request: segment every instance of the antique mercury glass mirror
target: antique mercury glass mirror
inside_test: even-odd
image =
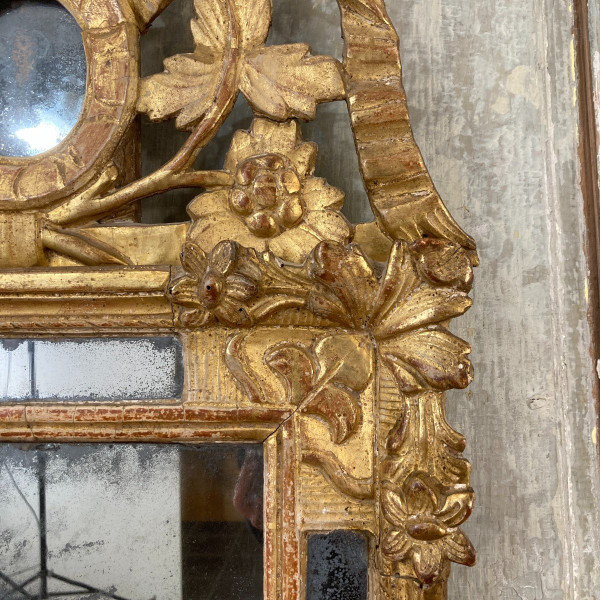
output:
[[[444,600],[451,564],[473,565],[476,552],[461,528],[474,503],[463,439],[445,420],[445,391],[471,383],[470,345],[449,331],[450,320],[467,311],[477,254],[474,243],[443,206],[413,137],[402,83],[397,35],[382,0],[338,0],[339,14],[317,25],[332,47],[310,48],[310,30],[280,22],[271,0],[9,0],[0,13],[0,598],[50,598],[310,600]],[[327,168],[327,152],[319,154],[315,139],[334,152],[337,140],[354,140],[345,162],[362,178],[361,188]]]

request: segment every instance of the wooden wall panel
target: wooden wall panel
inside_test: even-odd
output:
[[[450,583],[449,598],[488,599],[597,599],[600,588],[598,545],[599,488],[595,421],[594,372],[588,321],[588,272],[584,253],[585,227],[580,179],[577,78],[571,2],[530,1],[462,2],[444,1],[395,3],[391,11],[401,32],[406,84],[416,135],[434,179],[451,210],[478,242],[481,259],[474,294],[474,308],[458,323],[459,333],[472,341],[476,380],[466,393],[452,393],[449,404],[450,422],[466,435],[473,468],[472,481],[478,495],[477,509],[465,528],[479,550],[479,565],[473,570],[455,568]]]

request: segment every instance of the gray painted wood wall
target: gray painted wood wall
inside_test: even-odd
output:
[[[585,255],[585,227],[580,179],[577,80],[572,2],[565,0],[388,0],[389,11],[400,33],[406,87],[416,137],[438,189],[454,216],[478,242],[481,260],[474,291],[474,308],[458,322],[455,332],[472,342],[476,379],[468,391],[449,394],[449,421],[468,438],[467,454],[473,464],[472,482],[477,492],[477,508],[465,528],[478,549],[479,563],[475,568],[454,567],[449,597],[458,600],[600,600],[600,492],[595,403],[592,393],[595,372],[587,317],[589,286]],[[320,143],[319,173],[347,192],[346,214],[355,222],[371,218],[358,172],[345,106],[341,103],[321,107],[316,121],[304,127],[306,136]],[[333,0],[276,0],[272,42],[308,41],[316,52],[340,55],[339,16]],[[145,74],[159,70],[162,57],[193,47],[185,21],[192,16],[191,1],[177,0],[147,34],[143,48]],[[143,127],[145,171],[157,167],[181,141],[168,124],[149,127]],[[144,204],[145,221],[180,219],[188,197],[177,191],[169,197],[151,199]],[[219,167],[231,130],[249,125],[250,112],[241,102],[213,146],[214,151],[199,161],[204,166]],[[591,2],[592,53],[600,70],[600,16],[595,2]]]

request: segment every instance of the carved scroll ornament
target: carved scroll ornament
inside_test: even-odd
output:
[[[33,158],[0,158],[0,325],[4,335],[177,332],[185,344],[186,389],[180,405],[159,407],[7,406],[0,414],[0,436],[11,439],[264,439],[287,458],[270,475],[297,481],[280,497],[283,518],[277,516],[272,499],[267,498],[274,521],[294,534],[267,544],[267,564],[284,572],[281,584],[270,571],[266,575],[267,598],[297,598],[302,592],[302,538],[304,532],[335,527],[361,528],[372,533],[371,598],[444,598],[450,562],[473,565],[476,553],[460,527],[474,506],[463,438],[445,422],[445,390],[466,387],[472,378],[468,344],[448,331],[449,321],[471,307],[469,293],[477,260],[474,241],[454,222],[435,190],[412,135],[401,77],[397,36],[381,0],[339,0],[345,44],[343,64],[327,56],[313,56],[306,44],[265,46],[272,11],[270,0],[195,0],[196,16],[191,22],[194,51],[165,59],[164,71],[137,82],[138,37],[169,1],[61,0],[82,25],[90,72],[84,112],[72,133],[55,150]],[[376,221],[354,227],[341,214],[345,194],[315,174],[317,145],[303,139],[297,119],[313,119],[318,103],[346,99],[362,173]],[[123,183],[115,155],[137,111],[155,120],[174,119],[178,128],[191,131],[188,140],[168,162],[152,174]],[[203,189],[188,207],[190,223],[157,226],[101,220],[144,197],[180,187]],[[256,113],[250,128],[234,134],[221,170],[197,171],[192,164],[227,118],[240,91]],[[316,489],[329,498],[330,514],[314,510]]]

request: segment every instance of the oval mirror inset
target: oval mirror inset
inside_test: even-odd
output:
[[[44,152],[54,147],[67,136],[78,120],[83,106],[86,88],[86,61],[81,30],[72,15],[55,0],[13,0],[0,7],[0,156],[33,156]]]

